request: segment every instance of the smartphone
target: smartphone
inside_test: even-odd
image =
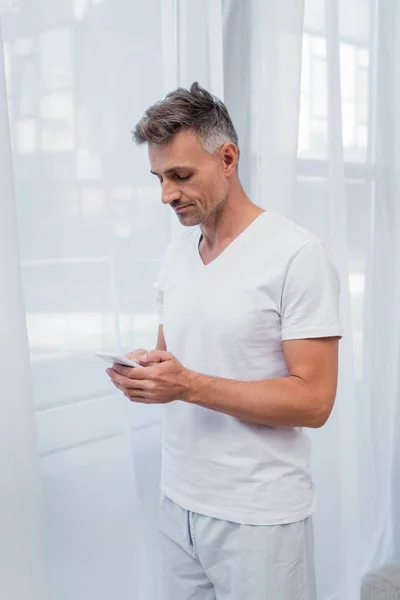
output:
[[[110,352],[104,352],[100,351],[95,353],[97,357],[98,357],[112,364],[116,364],[124,366],[133,367],[141,367],[141,365],[123,356]]]

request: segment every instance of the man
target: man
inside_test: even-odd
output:
[[[178,89],[147,110],[134,132],[135,142],[148,144],[151,171],[160,182],[163,202],[175,211],[181,224],[189,227],[168,246],[159,277],[159,300],[161,319],[156,350],[130,353],[144,368],[115,367],[108,372],[114,384],[133,402],[166,404],[163,438],[161,528],[163,562],[162,600],[315,600],[312,522],[315,500],[310,472],[309,443],[302,427],[322,427],[331,413],[336,392],[340,329],[338,319],[338,280],[324,247],[316,238],[287,219],[253,204],[242,189],[237,172],[239,153],[237,136],[225,105],[195,83],[190,90]]]

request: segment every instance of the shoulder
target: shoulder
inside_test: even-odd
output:
[[[277,276],[283,284],[288,274],[296,272],[300,275],[305,271],[311,271],[316,275],[321,271],[330,270],[335,278],[335,268],[328,251],[323,242],[316,236],[290,219],[271,211],[267,211],[262,227],[258,232],[259,238],[257,242],[258,250],[263,249],[261,253],[271,269],[275,269]]]
[[[318,251],[325,247],[321,240],[316,236],[306,229],[300,226],[290,219],[272,211],[266,211],[265,227],[268,231],[268,238],[271,244],[279,252],[284,253],[289,261],[305,248],[314,249]]]
[[[274,243],[276,250],[275,259],[282,267],[282,284],[284,291],[291,291],[295,288],[301,293],[325,286],[327,291],[334,292],[338,296],[340,288],[339,274],[325,244],[316,236],[289,219],[275,214],[272,218],[276,238]]]

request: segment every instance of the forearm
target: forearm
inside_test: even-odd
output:
[[[189,378],[190,382],[184,400],[189,402],[254,423],[271,426],[306,427],[320,427],[325,423],[331,411],[334,398],[328,398],[324,392],[320,391],[301,379],[294,376],[250,382],[245,382],[211,377],[192,372]]]

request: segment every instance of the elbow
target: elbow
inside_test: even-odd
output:
[[[306,426],[313,429],[319,429],[323,427],[327,422],[332,412],[335,398],[335,396],[330,396],[321,398],[321,395],[317,400],[313,402],[313,410],[310,410],[309,417],[309,422]]]
[[[297,382],[300,386],[298,392],[299,425],[305,427],[315,429],[319,429],[326,424],[332,412],[336,395],[336,384],[329,385],[325,382],[315,385],[308,384],[299,378],[297,378]]]
[[[321,415],[316,415],[311,418],[309,424],[308,422],[307,427],[314,429],[319,429],[323,427],[327,422],[329,418],[330,414],[330,411],[329,413],[319,414]]]

